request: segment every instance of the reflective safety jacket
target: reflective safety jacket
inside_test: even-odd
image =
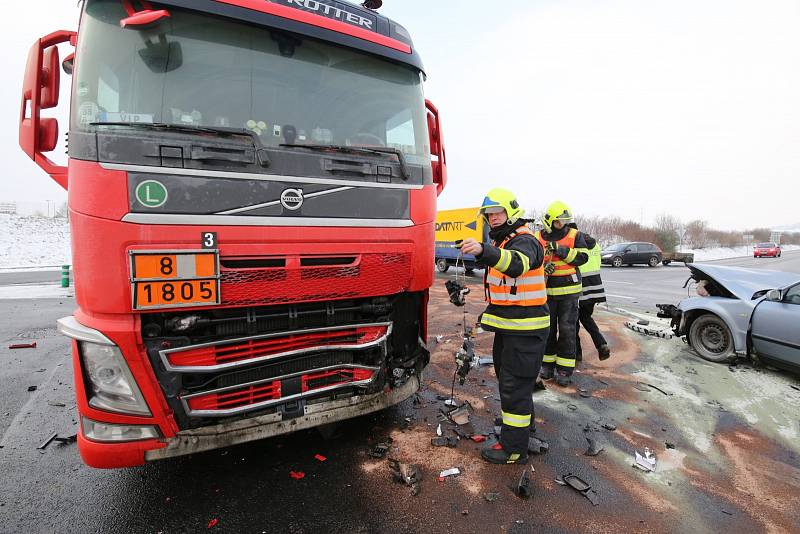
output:
[[[589,249],[588,253],[589,259],[585,264],[579,267],[582,279],[582,294],[580,298],[580,302],[593,302],[598,303],[607,301],[601,277],[601,248],[599,243],[588,234],[583,234]]]
[[[582,291],[581,273],[577,268],[586,263],[589,258],[586,242],[583,234],[574,228],[567,226],[559,230],[554,230],[550,233],[540,231],[535,234],[536,238],[545,249],[553,251],[546,253],[545,263],[550,262],[556,267],[553,274],[547,277],[547,295],[551,299],[579,298]],[[556,254],[558,249],[564,249],[568,252],[562,258]]]
[[[480,320],[483,329],[490,331],[523,335],[549,328],[550,323],[544,272],[544,250],[528,227],[520,226],[500,243],[485,243],[483,253],[475,259],[486,267],[485,284],[485,292],[488,305]]]

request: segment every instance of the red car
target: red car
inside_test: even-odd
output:
[[[760,243],[754,247],[754,258],[767,257],[781,257],[781,250],[780,246],[775,243]]]

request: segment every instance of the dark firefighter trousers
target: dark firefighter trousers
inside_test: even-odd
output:
[[[579,294],[566,298],[552,299],[547,302],[550,310],[550,328],[544,355],[543,366],[553,368],[569,376],[573,374],[576,363],[576,341],[579,306]]]
[[[503,422],[500,439],[500,444],[506,452],[527,455],[530,427],[533,423],[534,406],[532,397],[535,379],[540,371],[548,330],[543,329],[531,335],[517,335],[497,332],[494,337],[493,354],[494,365],[498,381]]]
[[[578,361],[582,361],[582,351],[579,333],[581,324],[590,335],[596,350],[607,343],[598,326],[593,318],[593,312],[596,303],[592,301],[581,301],[579,305],[579,320],[576,326],[576,356]]]

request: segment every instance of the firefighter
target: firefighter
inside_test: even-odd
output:
[[[601,248],[598,242],[589,234],[583,233],[587,245],[589,258],[588,262],[579,267],[582,280],[582,293],[579,303],[579,321],[576,327],[576,361],[582,361],[582,351],[579,333],[581,324],[589,333],[601,361],[607,360],[611,355],[610,349],[598,326],[592,317],[595,305],[606,301],[603,283],[601,277]],[[577,229],[573,222],[572,227]]]
[[[569,224],[573,222],[572,210],[563,202],[557,201],[550,205],[542,219],[544,230],[537,232],[536,236],[546,251],[547,292],[550,315],[550,330],[540,375],[542,380],[549,380],[555,376],[557,384],[562,387],[570,385],[576,362],[576,335],[578,319],[579,301],[582,291],[581,277],[578,267],[588,262],[588,250],[583,234]]]
[[[490,227],[490,242],[482,244],[473,239],[466,239],[461,247],[462,253],[474,255],[479,263],[486,266],[484,285],[488,305],[480,318],[480,325],[485,330],[494,332],[493,355],[501,399],[502,428],[499,443],[482,450],[481,457],[492,464],[523,464],[528,462],[528,443],[533,415],[533,386],[540,369],[550,324],[544,270],[544,250],[522,217],[523,212],[512,192],[498,188],[490,191],[484,201],[480,212]]]

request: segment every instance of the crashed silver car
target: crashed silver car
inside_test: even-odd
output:
[[[739,357],[754,357],[794,371],[800,370],[800,275],[775,271],[697,264],[690,264],[691,275],[687,285],[694,279],[697,296],[685,299],[677,305],[659,305],[659,317],[672,319],[672,327],[677,335],[686,337],[689,344],[700,357],[713,362],[727,362]]]

